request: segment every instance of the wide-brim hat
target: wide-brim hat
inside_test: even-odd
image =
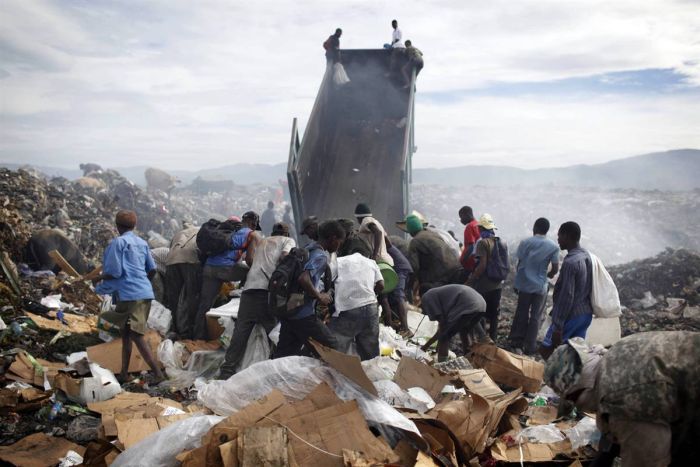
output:
[[[478,226],[483,228],[487,230],[492,230],[497,229],[492,217],[490,214],[485,213],[479,218],[478,222]]]

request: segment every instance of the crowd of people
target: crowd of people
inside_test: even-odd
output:
[[[150,303],[155,297],[151,283],[154,275],[163,275],[162,303],[173,312],[169,339],[210,339],[206,313],[231,290],[232,282],[241,287],[238,317],[220,376],[230,378],[242,360],[252,331],[257,323],[269,333],[280,321],[280,338],[272,356],[315,355],[310,339],[344,353],[354,349],[364,361],[379,355],[379,322],[395,327],[398,333],[410,338],[407,314],[409,302],[421,307],[424,315],[438,323],[438,332],[422,347],[428,351],[436,341],[439,361],[447,358],[451,338],[459,333],[465,353],[475,341],[496,341],[502,286],[510,269],[508,247],[498,236],[495,220],[486,212],[476,219],[470,206],[464,206],[457,215],[465,227],[462,243],[451,233],[432,226],[421,214],[414,211],[395,226],[411,235],[410,242],[400,236],[389,235],[382,222],[374,217],[370,205],[359,203],[352,218],[321,221],[313,216],[304,219],[298,232],[291,231],[289,222],[279,222],[272,201],[261,217],[252,210],[216,225],[218,230],[227,227],[225,249],[212,253],[202,249],[198,233],[209,226],[186,226],[171,239],[170,247],[149,251],[145,242],[133,233],[137,223],[135,212],[120,211],[115,220],[120,234],[105,250],[103,273],[96,280],[98,293],[111,294],[117,309],[105,318],[124,328],[125,359],[133,341],[148,363],[154,362],[143,339]],[[518,305],[507,344],[513,351],[532,355],[538,350],[545,356],[571,337],[584,336],[593,316],[590,301],[592,265],[588,253],[579,246],[580,228],[575,222],[563,223],[558,232],[559,245],[547,237],[549,222],[542,217],[534,222],[533,236],[519,243],[514,287],[518,290]],[[282,315],[271,308],[268,285],[289,254],[301,264],[297,272],[288,272],[289,294],[284,296],[286,310]],[[560,276],[555,286],[551,328],[538,349],[536,341],[550,282],[558,272]],[[559,248],[569,250],[559,272]],[[163,378],[155,364],[151,367],[158,378]],[[306,243],[298,246],[294,233]],[[284,217],[292,220],[288,209]]]

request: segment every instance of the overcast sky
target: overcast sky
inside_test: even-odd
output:
[[[3,0],[0,4],[0,161],[71,167],[87,161],[109,166],[154,165],[165,168],[195,169],[241,162],[277,163],[286,161],[292,118],[306,124],[325,66],[321,44],[338,25],[344,30],[340,48],[377,48],[391,39],[390,19],[397,18],[404,33],[426,56],[417,87],[415,167],[441,167],[471,164],[506,164],[524,168],[599,162],[653,151],[700,147],[700,0],[566,0],[342,1],[219,1],[211,0],[73,1]]]

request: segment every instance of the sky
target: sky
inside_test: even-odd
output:
[[[425,66],[417,82],[415,167],[447,167],[474,164],[499,164],[527,168],[591,164],[634,155],[680,148],[700,148],[700,0],[566,0],[342,1],[120,0],[3,0],[0,4],[0,161],[75,168],[82,161],[113,167],[152,165],[168,169],[210,168],[239,162],[277,163],[286,161],[293,117],[305,126],[326,65],[321,44],[336,27],[342,27],[341,48],[379,48],[391,38],[390,19],[397,18],[404,37],[424,52]]]

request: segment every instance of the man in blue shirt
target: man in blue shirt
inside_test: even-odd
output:
[[[254,211],[248,211],[241,217],[242,227],[231,235],[231,248],[224,252],[207,258],[202,273],[202,285],[200,302],[194,324],[194,338],[200,340],[209,340],[208,329],[206,319],[206,314],[213,305],[221,287],[224,282],[231,282],[244,280],[252,263],[255,248],[261,240],[259,220],[259,216]]]
[[[529,355],[536,353],[536,341],[541,315],[545,305],[547,296],[547,277],[551,278],[555,276],[559,268],[559,247],[555,242],[546,237],[550,224],[546,218],[538,218],[535,223],[533,229],[533,236],[521,242],[516,253],[518,263],[514,286],[518,294],[518,302],[509,337],[510,344],[514,351],[519,354],[524,352]],[[553,267],[547,274],[550,263]]]
[[[156,273],[156,266],[146,242],[133,232],[137,221],[137,215],[132,211],[121,210],[117,213],[115,223],[120,236],[111,241],[104,253],[102,274],[93,280],[98,283],[96,292],[102,294],[111,294],[117,303],[115,311],[102,314],[105,319],[121,327],[122,343],[122,363],[119,378],[122,383],[128,379],[128,369],[133,341],[140,353],[155,375],[157,381],[162,381],[164,377],[150,350],[149,346],[144,338],[151,302],[154,298],[153,290],[149,279]]]
[[[590,256],[586,250],[580,247],[581,230],[579,225],[574,222],[564,222],[558,232],[558,242],[561,249],[569,252],[564,259],[560,273],[554,289],[552,310],[550,314],[552,323],[547,332],[540,348],[540,352],[545,359],[549,357],[556,347],[574,337],[585,338],[587,330],[591,323],[593,312],[591,302],[592,278],[592,262]]]
[[[304,271],[299,277],[298,282],[304,293],[304,303],[298,307],[298,311],[293,317],[281,320],[280,338],[273,358],[279,358],[294,355],[312,355],[313,352],[308,344],[309,337],[328,347],[337,348],[337,341],[335,337],[323,322],[316,315],[316,305],[327,307],[332,303],[333,298],[323,281],[329,262],[329,254],[336,252],[345,239],[345,230],[337,221],[327,221],[319,226],[319,240],[311,242],[307,247],[309,258]]]

